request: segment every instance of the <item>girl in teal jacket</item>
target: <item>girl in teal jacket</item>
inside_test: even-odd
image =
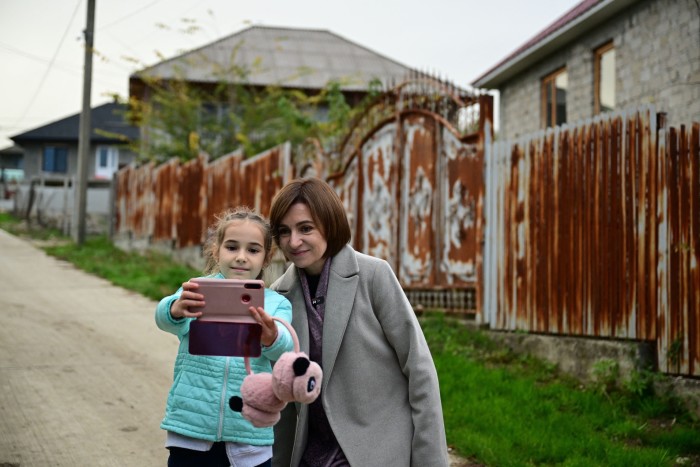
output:
[[[247,373],[243,358],[192,355],[188,352],[190,323],[202,314],[195,310],[203,304],[203,296],[197,292],[197,283],[186,281],[176,293],[161,300],[156,308],[155,319],[159,328],[178,336],[180,343],[174,369],[174,380],[168,396],[166,412],[160,427],[167,431],[166,446],[169,450],[168,467],[232,465],[249,467],[269,466],[272,455],[273,428],[254,428],[241,414],[230,409],[227,403],[232,396],[240,396],[240,387]],[[261,216],[245,207],[224,212],[219,216],[206,249],[207,260],[206,277],[234,279],[260,279],[264,267],[270,262],[272,238],[268,222]],[[252,373],[271,372],[271,362],[276,360],[285,352],[293,350],[292,337],[284,326],[274,321],[272,315],[291,323],[292,315],[291,304],[284,296],[265,288],[264,308],[251,309],[251,314],[262,326],[262,356],[250,359]]]

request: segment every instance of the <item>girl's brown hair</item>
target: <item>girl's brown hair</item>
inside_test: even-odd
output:
[[[316,178],[304,178],[290,181],[277,193],[272,202],[270,213],[270,222],[275,243],[279,246],[279,230],[283,218],[294,204],[303,203],[308,207],[314,222],[321,231],[327,243],[327,247],[324,257],[331,257],[337,254],[351,239],[351,232],[345,209],[337,193],[323,180]]]
[[[205,258],[206,262],[204,273],[208,275],[218,272],[218,251],[223,241],[226,230],[232,221],[250,221],[256,223],[260,226],[264,239],[265,260],[263,264],[266,266],[269,262],[272,252],[272,233],[268,220],[258,213],[246,206],[239,206],[239,207],[228,209],[217,215],[215,223],[208,229],[203,254]],[[257,279],[261,279],[263,275],[262,269]]]

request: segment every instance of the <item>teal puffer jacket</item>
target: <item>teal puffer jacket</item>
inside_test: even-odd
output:
[[[273,428],[255,428],[237,412],[232,411],[229,407],[229,399],[233,396],[240,396],[240,385],[247,374],[243,357],[218,357],[193,355],[189,353],[189,325],[193,318],[174,320],[170,314],[171,304],[181,295],[181,287],[176,293],[161,300],[156,308],[155,319],[159,328],[178,336],[180,343],[174,369],[174,380],[168,396],[165,416],[161,424],[162,429],[194,438],[212,441],[229,441],[254,445],[273,445]],[[252,373],[271,372],[271,362],[276,360],[285,352],[293,350],[293,340],[288,330],[281,323],[277,323],[278,337],[271,347],[263,347],[261,358],[250,358]],[[291,323],[292,311],[290,302],[284,296],[265,288],[265,312]]]

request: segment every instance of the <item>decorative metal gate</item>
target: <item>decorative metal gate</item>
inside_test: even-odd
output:
[[[480,310],[482,274],[484,183],[484,139],[491,132],[492,98],[487,95],[473,95],[433,79],[415,79],[406,82],[383,94],[355,122],[345,139],[332,155],[320,155],[313,167],[323,173],[342,198],[353,228],[353,245],[357,250],[387,260],[395,271],[413,306],[475,313]]]

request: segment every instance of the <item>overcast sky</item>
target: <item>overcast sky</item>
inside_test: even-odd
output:
[[[128,75],[140,68],[204,45],[253,25],[326,29],[408,66],[432,73],[465,87],[519,46],[574,6],[581,0],[356,0],[350,1],[308,0],[96,0],[95,31],[94,43],[97,53],[93,60],[92,107],[110,101],[110,95],[128,96]],[[0,0],[0,150],[12,144],[8,137],[80,112],[82,104],[83,44],[82,32],[86,24],[87,0]]]

